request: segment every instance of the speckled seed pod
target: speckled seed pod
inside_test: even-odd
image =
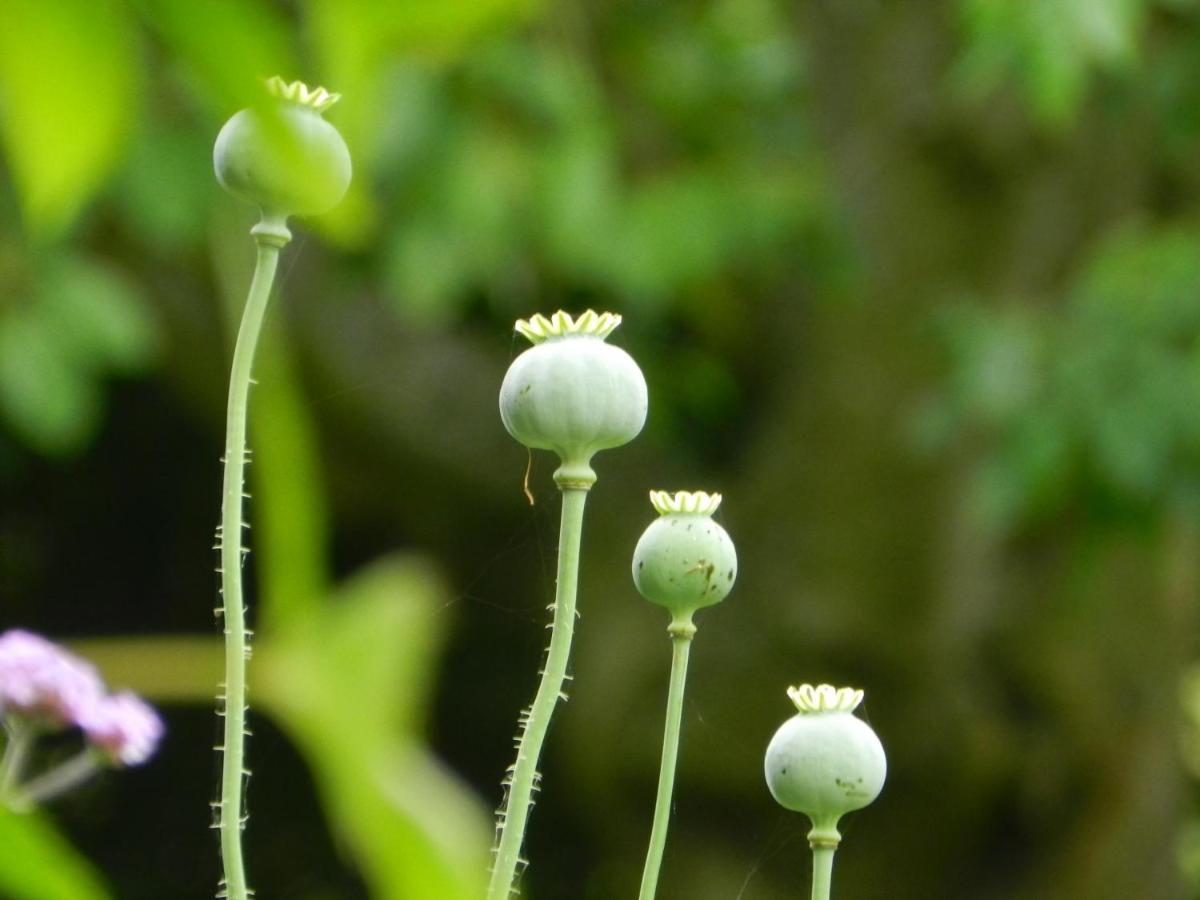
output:
[[[867,806],[879,795],[886,777],[886,760],[884,750],[875,732],[852,712],[862,701],[863,691],[849,688],[836,689],[829,685],[801,685],[787,691],[799,712],[777,730],[766,751],[765,777],[772,796],[785,808],[804,813],[814,822],[809,841],[836,845],[840,837],[836,824],[844,814]]]
[[[299,81],[288,83],[276,76],[266,82],[272,101],[262,107],[240,110],[221,129],[214,148],[214,170],[221,185],[232,194],[260,207],[266,216],[279,217],[316,215],[328,211],[343,198],[352,177],[349,151],[339,132],[321,115],[341,97],[322,88],[310,89]]]
[[[588,310],[576,319],[561,310],[548,319],[540,315],[516,322],[516,330],[534,344],[515,359],[503,380],[499,402],[502,421],[512,437],[529,448],[553,450],[562,460],[562,476],[587,482],[595,480],[588,463],[595,452],[624,445],[640,433],[647,416],[647,386],[639,367],[624,350],[606,343],[605,338],[620,324],[621,316]]]
[[[637,589],[647,599],[668,609],[677,621],[689,622],[697,609],[713,605],[724,599],[733,587],[737,572],[737,559],[734,545],[725,529],[711,518],[723,500],[720,494],[680,491],[672,495],[665,491],[651,491],[651,503],[660,516],[643,533],[635,549],[633,560],[633,576]]]

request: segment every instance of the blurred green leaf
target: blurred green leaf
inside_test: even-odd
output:
[[[1068,502],[1095,499],[1126,509],[1147,509],[1166,497],[1177,499],[1191,491],[1200,462],[1200,313],[1195,285],[1200,284],[1200,227],[1177,225],[1163,228],[1119,227],[1098,243],[1067,293],[1068,303],[1048,313],[1010,304],[1002,309],[958,309],[942,314],[952,359],[945,402],[925,411],[926,420],[943,437],[972,435],[985,440],[977,478],[978,508],[991,524],[1004,528],[1058,511]]]
[[[376,0],[345,0],[339,3],[309,2],[304,9],[319,63],[331,89],[342,92],[346,99],[336,112],[337,123],[348,143],[358,173],[343,203],[319,220],[319,227],[347,242],[360,242],[374,229],[378,212],[371,187],[371,174],[379,167],[382,151],[393,137],[384,121],[390,115],[388,74],[398,54],[423,58],[431,63],[450,60],[466,52],[481,36],[516,24],[540,6],[540,0],[406,0],[400,4]]]
[[[135,44],[124,7],[113,0],[7,0],[0,29],[0,132],[30,230],[49,237],[61,232],[101,184],[117,162],[136,106]]]
[[[258,500],[256,524],[260,592],[258,617],[262,628],[272,635],[311,616],[329,594],[328,519],[315,425],[306,403],[284,329],[271,329],[260,344],[255,370],[257,382],[251,438],[256,464],[251,476],[251,486]]]
[[[255,0],[207,0],[201,8],[188,0],[136,0],[147,22],[160,33],[169,46],[193,71],[202,96],[220,116],[227,117],[241,108],[263,102],[263,80],[277,74],[289,81],[296,79],[313,81],[298,71],[287,20],[272,5]]]
[[[379,900],[473,900],[482,894],[491,836],[490,823],[468,790],[424,750],[420,734],[442,640],[442,587],[425,566],[410,559],[383,559],[345,584],[327,608],[276,633],[259,661],[260,694],[310,760],[334,829],[347,842]]]
[[[0,318],[0,410],[21,436],[37,449],[49,456],[60,456],[79,450],[98,424],[101,404],[98,386],[74,364],[44,318],[38,316],[34,310],[21,310]]]
[[[135,139],[127,161],[110,194],[123,219],[140,242],[152,249],[163,252],[177,252],[186,247],[200,244],[206,236],[210,208],[216,196],[212,159],[214,134],[200,134],[195,130],[147,123]]]
[[[61,456],[79,450],[93,433],[101,417],[103,403],[102,380],[109,373],[130,374],[140,371],[152,360],[158,348],[159,333],[146,304],[129,282],[105,265],[78,255],[50,259],[39,268],[33,295],[0,313],[0,410],[30,443],[49,455]]]
[[[1092,71],[1099,69],[1116,69],[1134,62],[1149,0],[1041,0],[1029,3],[1000,0],[965,0],[960,9],[968,40],[955,74],[959,85],[973,97],[989,94],[1010,77],[1017,80],[1039,118],[1051,125],[1063,125],[1070,121],[1085,96]]]
[[[1200,331],[1200,305],[1197,301],[1197,287],[1200,283],[1200,255],[1196,251],[1200,227],[1176,225],[1154,228],[1136,225],[1118,229],[1101,242],[1092,254],[1073,293],[1072,302],[1082,316],[1131,329],[1138,334],[1165,338]]]
[[[659,177],[631,193],[621,240],[619,257],[624,263],[622,277],[626,289],[632,293],[660,297],[670,290],[713,277],[723,262],[731,235],[730,199],[725,192],[725,184],[706,173],[686,172]]]
[[[18,815],[0,808],[0,893],[9,900],[107,900],[110,895],[91,866],[55,829],[48,819],[39,813]]]
[[[39,289],[39,314],[46,319],[72,361],[81,368],[94,372],[134,373],[140,370],[152,360],[158,348],[159,334],[146,302],[130,282],[103,263],[77,256],[67,256],[46,271]]]

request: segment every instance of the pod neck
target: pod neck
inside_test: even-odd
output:
[[[837,827],[839,817],[825,817],[820,820],[813,820],[813,826],[808,835],[810,847],[814,849],[835,849],[840,845],[841,835]]]
[[[684,612],[675,613],[667,630],[672,639],[692,640],[697,630],[693,622],[694,609]]]
[[[564,460],[552,477],[561,491],[572,490],[588,491],[595,483],[598,478],[587,460],[581,462]]]
[[[265,211],[261,215],[261,219],[251,230],[252,235],[260,246],[270,246],[283,249],[292,239],[292,234],[286,224],[287,215]]]

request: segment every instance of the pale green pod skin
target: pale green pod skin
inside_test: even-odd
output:
[[[881,742],[870,726],[844,708],[818,709],[799,712],[777,730],[766,751],[764,767],[767,784],[772,795],[785,808],[806,814],[814,825],[809,837],[814,845],[836,846],[840,839],[837,824],[842,815],[869,805],[881,792],[886,776],[886,758]]]
[[[270,217],[311,216],[327,212],[344,197],[352,176],[351,158],[345,142],[335,127],[325,120],[316,108],[285,100],[276,100],[261,108],[242,109],[221,128],[214,147],[214,168],[218,181],[231,194],[256,205]]]
[[[525,447],[555,451],[562,462],[561,477],[589,482],[594,481],[589,462],[596,452],[625,445],[640,433],[647,417],[648,395],[645,379],[636,362],[623,349],[606,343],[603,336],[594,333],[568,332],[548,335],[516,357],[502,382],[499,401],[501,418],[508,432]]]
[[[656,504],[661,516],[647,528],[637,543],[633,556],[632,573],[636,587],[645,598],[668,609],[677,624],[690,623],[694,611],[719,603],[730,593],[737,575],[737,557],[733,543],[725,529],[710,517],[717,505],[706,511],[665,511]],[[712,495],[719,504],[719,495]]]

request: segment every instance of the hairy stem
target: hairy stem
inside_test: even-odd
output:
[[[829,900],[831,888],[832,872],[835,847],[823,844],[812,846],[813,860],[812,900]]]
[[[667,838],[680,737],[683,701],[692,634],[686,631],[672,633],[673,653],[662,752],[654,819],[640,889],[639,900],[654,900]]]
[[[520,734],[507,797],[499,814],[499,840],[487,896],[489,900],[506,900],[512,892],[520,859],[520,852],[536,779],[538,762],[553,710],[562,693],[575,622],[576,597],[583,516],[587,487],[563,485],[562,490],[562,506],[556,592],[550,644],[539,687]]]
[[[224,896],[232,900],[245,900],[249,897],[241,843],[244,782],[247,774],[245,764],[246,668],[248,645],[242,586],[242,567],[245,551],[242,545],[244,479],[248,399],[253,358],[269,298],[281,247],[287,242],[285,226],[269,227],[265,221],[254,229],[258,249],[256,265],[233,355],[227,413],[221,530],[219,535],[222,606],[225,639],[224,726],[222,775],[219,808],[220,845],[224,871]]]

